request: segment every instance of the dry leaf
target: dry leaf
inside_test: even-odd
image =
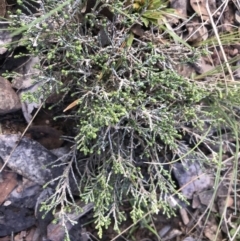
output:
[[[0,17],[4,17],[6,12],[6,1],[4,0],[0,0]]]
[[[185,0],[171,0],[171,2],[170,7],[174,9],[175,9],[179,16],[186,18],[187,16],[187,1]]]
[[[64,112],[74,107],[78,104],[79,100],[78,99],[74,101],[66,107],[63,111]]]
[[[3,180],[4,181],[0,182],[0,206],[3,203],[12,191],[17,185],[17,174],[10,172],[3,171],[2,176],[3,174]]]
[[[181,216],[181,217],[184,224],[185,225],[187,225],[189,222],[190,221],[187,213],[186,209],[182,208],[181,207],[179,211]]]
[[[134,24],[131,28],[132,33],[140,37],[142,37],[144,34],[144,30],[143,30],[141,25],[139,24]]]
[[[220,241],[224,240],[222,238],[221,232],[219,229],[218,231],[218,227],[215,220],[214,221],[212,217],[211,220],[208,221],[206,226],[204,230],[204,235],[211,241]]]
[[[188,36],[186,37],[185,38],[186,41],[191,42],[197,44],[195,43],[201,42],[207,39],[208,37],[208,32],[207,28],[200,23],[189,23],[185,25],[188,31]]]
[[[182,233],[180,230],[176,229],[172,229],[167,235],[168,236],[166,236],[160,240],[165,241],[170,240],[180,236]]]
[[[200,207],[201,205],[199,198],[197,194],[193,194],[192,205],[191,204],[192,208],[196,209]]]
[[[207,1],[209,5],[209,9],[212,15],[216,9],[216,4],[214,0],[201,0],[203,1],[197,0],[190,0],[190,3],[195,12],[204,20],[208,20],[209,19],[209,15],[206,7]]]
[[[21,109],[21,105],[20,100],[18,96],[12,88],[10,82],[7,80],[1,77],[0,78],[0,114],[4,114],[16,111],[20,109]]]
[[[21,240],[28,241],[36,241],[34,240],[33,239],[33,238],[35,231],[36,228],[31,228],[31,230],[27,232],[25,231],[24,231],[19,234],[19,238],[18,240],[16,235],[15,240],[16,241],[23,241]]]
[[[235,18],[236,22],[240,23],[240,12],[237,10],[235,13]]]

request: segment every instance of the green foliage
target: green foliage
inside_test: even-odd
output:
[[[176,61],[193,62],[192,58],[186,58],[186,53],[171,53],[163,50],[169,47],[154,43],[150,41],[142,41],[132,35],[129,41],[128,36],[128,29],[141,14],[142,19],[145,24],[150,20],[158,20],[162,15],[160,1],[154,1],[147,11],[144,5],[135,12],[125,13],[121,1],[113,1],[105,5],[110,7],[118,14],[117,18],[121,20],[115,25],[104,17],[100,17],[92,13],[82,15],[83,4],[74,2],[67,8],[65,3],[52,0],[45,3],[47,11],[52,14],[49,19],[42,17],[43,22],[37,19],[33,21],[39,25],[31,24],[24,36],[34,41],[36,47],[32,49],[32,43],[28,44],[30,50],[44,60],[43,77],[49,90],[57,89],[65,95],[70,106],[67,110],[78,124],[75,138],[78,149],[85,157],[77,161],[85,165],[79,185],[81,199],[87,203],[94,202],[94,211],[95,223],[101,237],[103,231],[113,220],[115,230],[120,231],[119,224],[126,219],[126,215],[120,206],[126,202],[131,203],[132,207],[130,214],[133,222],[138,222],[150,208],[154,214],[160,211],[165,213],[169,216],[174,213],[174,208],[170,205],[169,198],[173,196],[185,200],[177,190],[169,172],[164,167],[167,161],[166,154],[179,153],[178,147],[184,129],[190,123],[199,131],[206,121],[212,126],[224,123],[224,118],[219,112],[219,106],[231,107],[225,112],[230,113],[234,105],[239,105],[239,86],[234,86],[227,95],[222,85],[209,84],[184,78],[175,72],[172,62]],[[52,197],[51,208],[58,203],[65,205],[66,194],[61,198],[60,191]],[[101,39],[98,34],[99,29],[103,29],[111,41],[106,47],[102,47]],[[23,23],[27,24],[29,19],[25,18]],[[54,11],[58,3],[61,8],[57,7],[58,11]],[[45,204],[44,209],[50,209]],[[155,15],[148,15],[154,11]]]
[[[174,13],[174,10],[169,8],[168,7],[168,1],[162,0],[135,0],[132,5],[133,11],[139,13],[141,17],[141,21],[143,22],[146,27],[148,27],[150,23],[154,24],[155,25],[160,25],[163,21],[164,18],[169,14]]]

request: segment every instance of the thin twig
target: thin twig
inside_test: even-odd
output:
[[[234,78],[232,71],[227,58],[224,50],[220,39],[219,36],[218,31],[214,22],[209,6],[209,1],[207,0],[206,3],[206,9],[208,13],[210,21],[211,21],[211,24],[215,34],[220,48],[223,55],[224,60],[229,73],[232,81],[234,82],[235,81]],[[225,78],[226,94],[228,94],[228,90],[226,80]]]

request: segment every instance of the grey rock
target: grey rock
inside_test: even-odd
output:
[[[2,22],[4,23],[0,23],[0,54],[3,54],[8,50],[7,45],[12,42],[12,38],[10,33],[7,29],[8,27],[8,23],[6,22]]]
[[[31,211],[27,209],[23,208],[19,209],[11,205],[6,207],[4,206],[0,206],[0,212],[2,215],[2,217],[0,225],[0,237],[1,237],[13,234],[11,233],[16,233],[27,229],[31,227],[36,224],[36,219],[32,215]]]
[[[13,79],[12,83],[12,87],[18,89],[18,90],[23,89],[25,89],[35,85],[36,84],[36,80],[35,77],[37,77],[40,75],[40,71],[34,67],[37,65],[39,65],[39,61],[40,62],[38,57],[30,57],[22,66],[18,68],[16,72],[19,74]]]
[[[21,208],[30,208],[34,209],[37,201],[37,199],[42,191],[42,190],[41,186],[37,184],[33,184],[32,186],[28,187],[24,187],[23,191],[19,193],[16,188],[12,191],[7,200],[8,201],[10,201],[12,206],[15,206]]]
[[[181,143],[178,147],[180,151],[182,152],[178,155],[183,157],[181,157],[181,162],[177,162],[173,164],[173,173],[178,182],[179,185],[184,196],[188,199],[192,199],[194,194],[196,193],[197,194],[212,187],[213,185],[213,180],[211,175],[207,173],[204,169],[203,163],[204,161],[195,151],[191,150],[188,146],[183,143]]]
[[[183,241],[195,241],[198,240],[194,238],[190,236],[185,238],[184,237]],[[201,240],[197,239],[199,240],[199,241]]]
[[[173,165],[174,167],[173,171],[176,178],[182,190],[183,195],[188,199],[192,199],[194,193],[199,193],[210,188],[213,184],[210,176],[202,171],[202,169],[200,165],[196,159],[193,163],[189,162],[188,163],[187,167],[185,166],[181,163],[176,163]]]
[[[20,136],[16,134],[10,135],[0,135],[0,156],[4,162],[8,160],[7,165],[14,171],[27,178],[28,179],[33,181],[38,184],[43,185],[57,177],[63,173],[64,166],[59,166],[60,162],[54,163],[54,168],[51,163],[55,162],[57,159],[57,157],[37,142],[31,139],[24,137],[22,139],[19,143],[15,149],[15,147],[20,138]]]

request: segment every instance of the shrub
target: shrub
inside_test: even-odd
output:
[[[163,212],[169,215],[174,214],[174,209],[170,204],[170,197],[185,199],[180,193],[176,191],[176,186],[169,170],[165,168],[174,155],[182,152],[177,148],[189,124],[194,127],[197,133],[207,122],[211,127],[225,124],[224,117],[219,111],[224,106],[233,106],[231,100],[237,101],[238,86],[229,86],[230,94],[225,93],[225,85],[220,83],[216,84],[215,80],[209,82],[197,81],[180,76],[175,70],[175,66],[180,64],[182,59],[186,63],[191,62],[194,55],[201,56],[201,49],[188,49],[184,46],[172,44],[170,38],[168,46],[158,43],[159,32],[158,25],[161,14],[156,22],[152,21],[148,22],[141,16],[147,8],[145,5],[132,11],[130,7],[123,6],[123,1],[113,1],[98,8],[86,14],[81,13],[83,6],[82,2],[63,3],[54,0],[42,2],[44,13],[53,13],[48,17],[38,20],[32,16],[19,15],[14,17],[24,25],[34,20],[35,24],[29,25],[24,34],[25,43],[31,53],[41,57],[43,74],[41,78],[45,80],[45,91],[55,89],[64,95],[64,103],[69,102],[63,118],[73,117],[77,122],[75,139],[79,152],[84,154],[84,169],[79,186],[81,199],[87,203],[93,201],[95,205],[94,212],[95,221],[101,237],[103,227],[108,227],[113,218],[115,229],[119,231],[119,225],[126,217],[121,205],[127,200],[132,204],[131,218],[134,222],[143,217],[149,208],[154,212]],[[144,38],[132,35],[131,26],[142,21],[149,27],[145,29]],[[116,18],[113,22],[108,20],[108,16],[96,14],[106,7],[110,9]],[[57,4],[67,5],[55,11]],[[198,158],[205,160],[204,154],[198,153]],[[79,163],[83,162],[80,158]]]

